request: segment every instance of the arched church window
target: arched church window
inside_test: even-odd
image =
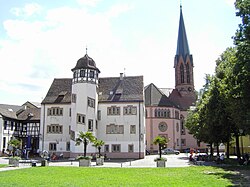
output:
[[[187,79],[187,83],[190,83],[190,73],[189,62],[186,66],[186,71]]]
[[[155,117],[157,117],[157,113],[158,113],[157,109],[155,109]]]
[[[184,67],[182,63],[180,66],[180,73],[181,79],[181,83],[184,83]]]
[[[167,117],[170,118],[171,117],[170,114],[170,110],[168,108],[167,113]]]

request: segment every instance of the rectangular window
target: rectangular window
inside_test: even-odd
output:
[[[71,117],[71,108],[69,108],[69,117]]]
[[[77,100],[76,95],[76,94],[72,94],[72,103],[76,103],[76,98]]]
[[[70,142],[66,142],[66,151],[70,151]]]
[[[7,130],[7,121],[4,121],[4,130]]]
[[[134,145],[133,144],[129,144],[128,147],[128,152],[134,152]]]
[[[49,151],[56,151],[57,150],[56,145],[56,143],[49,143]]]
[[[88,131],[93,131],[93,120],[88,120]]]
[[[112,144],[112,152],[121,152],[121,145],[119,144]]]
[[[130,125],[130,134],[136,134],[136,125]]]
[[[85,115],[77,113],[77,123],[80,124],[85,124]]]
[[[186,144],[186,140],[185,139],[181,139],[181,146],[185,146]]]
[[[70,134],[70,139],[74,141],[75,141],[75,131],[72,131],[71,129]]]
[[[106,128],[106,134],[124,134],[124,125],[120,125],[110,124],[111,125],[107,125]]]
[[[6,148],[6,137],[3,137],[3,148]]]
[[[101,110],[98,110],[98,115],[97,116],[98,120],[101,120]]]
[[[55,107],[51,107],[53,108],[48,108],[47,113],[48,116],[63,116],[63,108]]]
[[[95,108],[95,99],[88,97],[88,106],[94,108]]]
[[[105,145],[104,148],[104,152],[109,152],[109,145]]]
[[[52,134],[62,134],[63,132],[63,126],[58,124],[50,124],[52,125],[47,125],[47,133]]]
[[[137,107],[129,105],[130,106],[123,107],[123,114],[126,115],[136,115],[137,113]]]
[[[85,70],[80,70],[80,77],[85,77]]]
[[[90,78],[94,78],[94,71],[92,70],[89,71],[89,76]]]
[[[14,122],[12,120],[11,125],[11,131],[13,131],[14,126]]]
[[[114,106],[110,106],[112,107],[108,107],[107,110],[107,115],[120,115],[120,107]]]
[[[179,146],[179,139],[177,139],[177,146]]]

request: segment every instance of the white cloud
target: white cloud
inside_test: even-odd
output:
[[[18,8],[16,7],[11,9],[10,12],[15,15],[19,17],[20,16],[28,16],[28,17],[41,12],[42,8],[39,4],[35,3],[30,3],[32,4],[27,4],[22,8]]]
[[[117,63],[117,59],[121,56],[121,51],[123,51],[120,40],[116,38],[111,29],[110,17],[105,13],[91,14],[82,8],[72,8],[62,7],[48,10],[44,21],[32,21],[23,19],[7,20],[4,23],[4,28],[10,40],[0,40],[0,61],[5,63],[5,68],[0,68],[0,79],[1,85],[0,90],[10,96],[10,95],[19,93],[19,95],[26,94],[26,96],[34,97],[35,96],[39,99],[45,96],[53,79],[63,77],[72,77],[71,69],[75,66],[77,60],[85,54],[85,45],[89,47],[88,54],[96,60],[98,67],[104,72],[110,72],[110,67],[106,66],[113,60],[117,64],[116,68],[121,68]],[[112,69],[116,72],[121,72],[114,69]],[[120,73],[114,73],[118,75]]]
[[[112,6],[108,12],[108,14],[107,12],[108,16],[112,17],[116,17],[120,15],[122,13],[127,12],[132,9],[133,9],[133,6],[132,5],[124,4],[119,4]]]
[[[81,5],[85,5],[93,7],[94,7],[102,0],[77,0],[77,2]]]

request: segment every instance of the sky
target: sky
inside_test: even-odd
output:
[[[71,70],[76,64],[77,60],[85,55],[87,46],[87,53],[96,63],[101,72],[99,77],[118,77],[122,72],[127,76],[144,75],[144,86],[153,83],[160,88],[175,88],[174,59],[176,52],[178,28],[180,12],[180,0],[59,0],[55,1],[47,0],[0,0],[0,104],[6,104],[21,105],[27,101],[36,102],[41,102],[51,85],[54,78],[70,78],[74,75]],[[216,65],[215,61],[228,47],[233,46],[233,37],[241,20],[235,16],[234,0],[182,0],[182,9],[190,52],[193,56],[194,68],[194,82],[196,91],[201,89],[205,82],[205,74],[213,74]]]

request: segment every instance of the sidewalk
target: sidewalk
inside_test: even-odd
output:
[[[92,167],[117,167],[136,168],[140,168],[144,167],[151,168],[155,168],[157,163],[153,160],[159,155],[149,155],[142,159],[134,160],[130,159],[124,160],[106,160],[102,166],[97,166],[95,161],[92,161],[91,166]],[[190,166],[190,164],[186,155],[185,154],[182,154],[178,155],[167,155],[161,156],[167,158],[166,168],[167,167],[186,167]],[[58,160],[57,161],[53,161],[49,162],[49,166],[64,166],[75,167],[79,167],[79,165],[78,161]],[[27,168],[32,167],[30,166],[22,166],[20,167],[8,167],[0,168],[0,171],[3,171],[16,169]],[[8,158],[4,157],[0,157],[0,164],[8,164]],[[37,166],[41,166],[41,165],[40,161],[39,163],[38,161]]]

